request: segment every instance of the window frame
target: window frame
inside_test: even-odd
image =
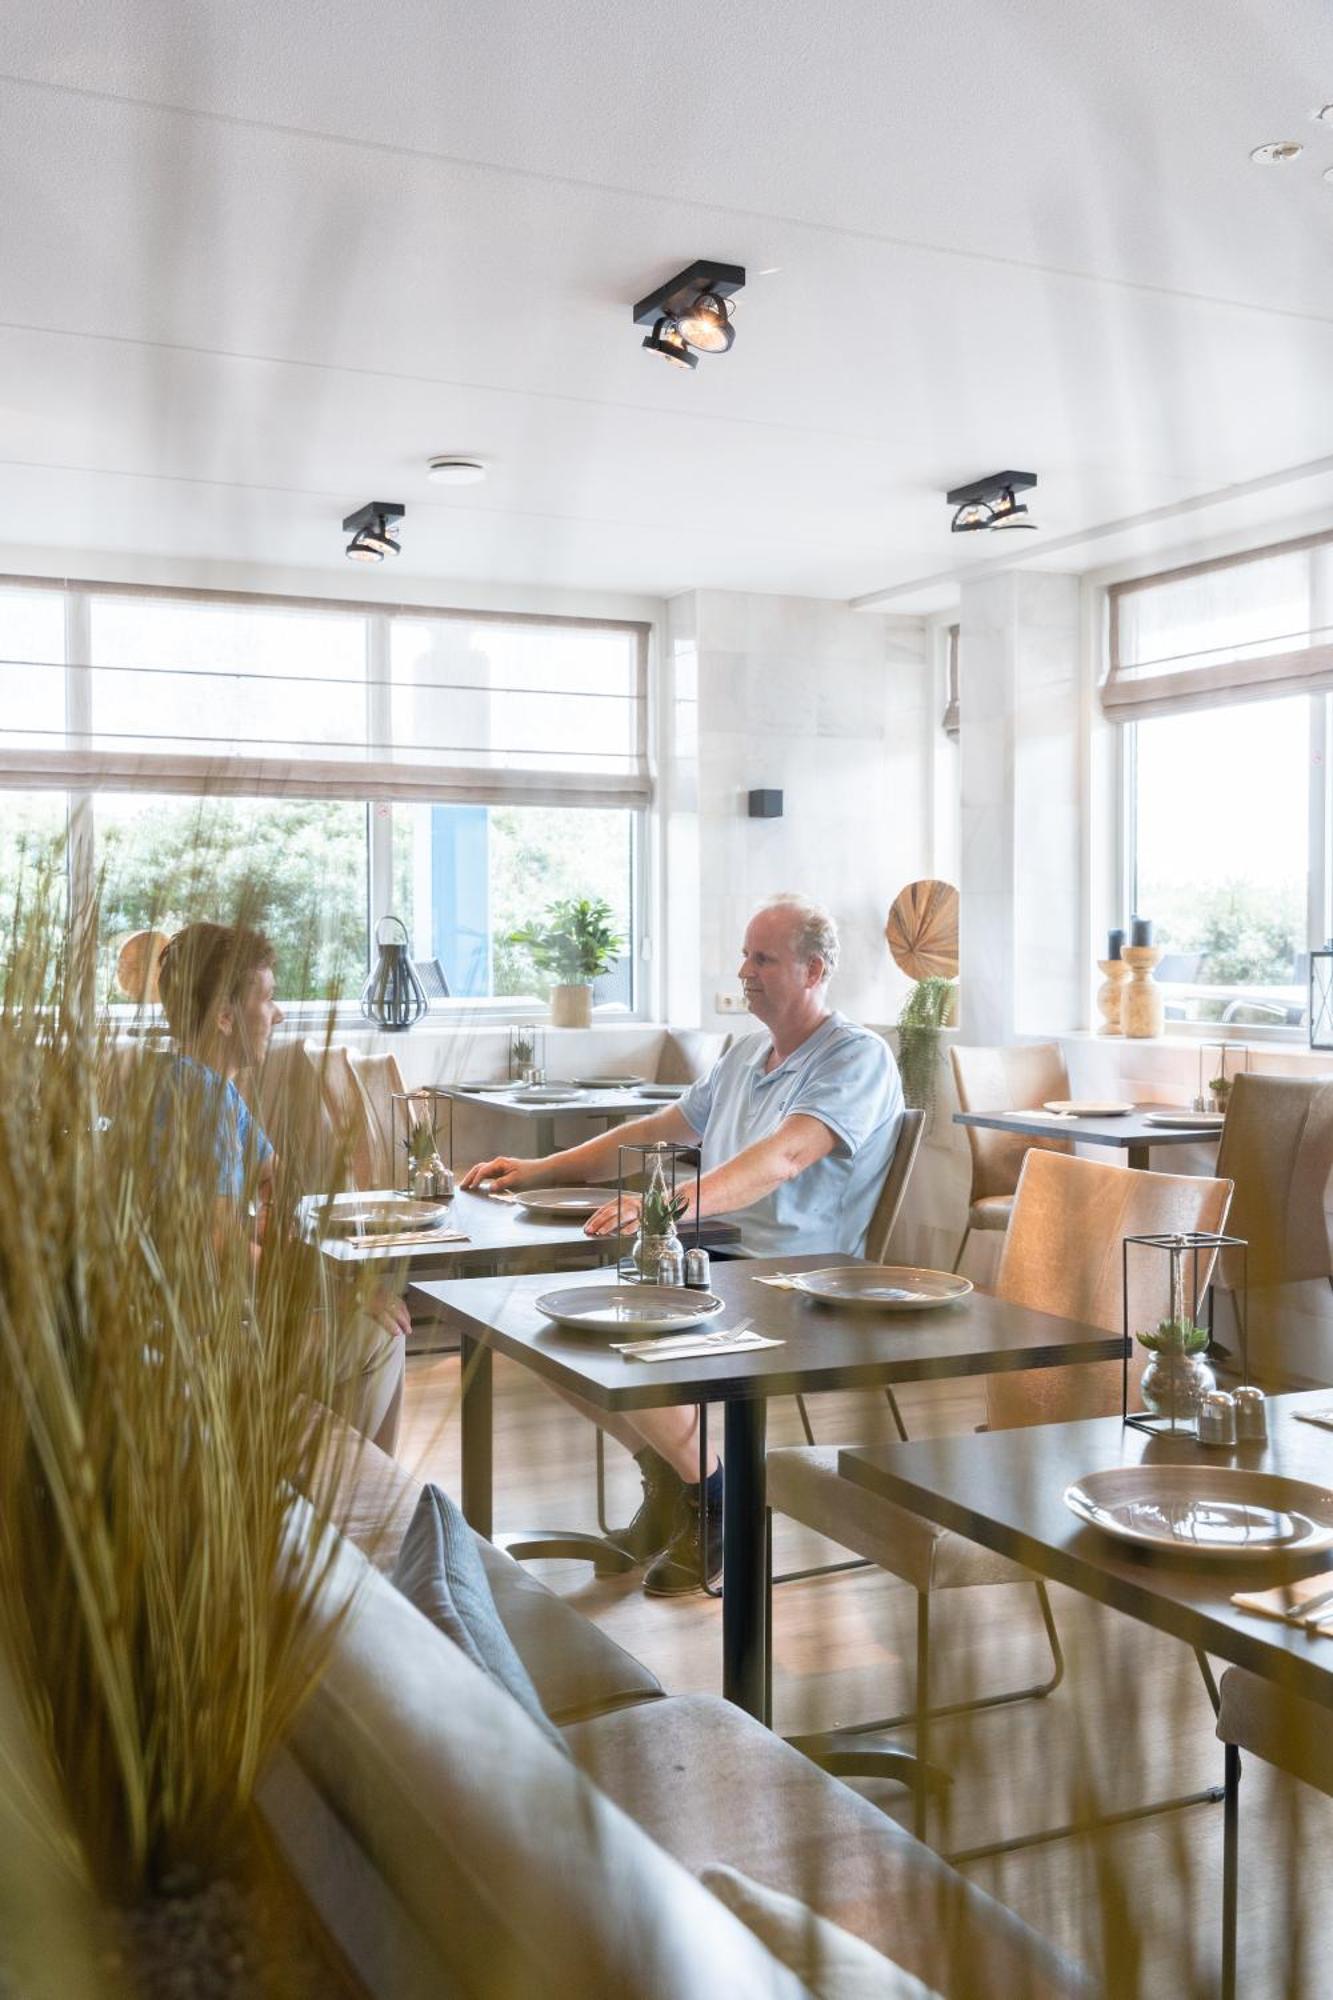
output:
[[[90,907],[95,881],[93,802],[97,796],[129,791],[262,799],[282,793],[257,767],[277,759],[234,758],[220,775],[217,760],[176,754],[154,762],[88,749],[93,734],[91,604],[100,595],[346,615],[364,623],[366,743],[388,742],[391,731],[390,644],[394,619],[458,620],[476,624],[528,625],[626,633],[634,639],[637,777],[589,783],[582,773],[534,773],[527,784],[508,784],[505,768],[420,767],[366,760],[363,769],[348,772],[349,757],[327,791],[321,781],[322,760],[301,760],[304,795],[360,803],[366,808],[366,977],[374,960],[374,911],[388,912],[393,897],[392,815],[374,810],[381,802],[445,803],[451,795],[489,806],[523,805],[622,810],[629,813],[631,1006],[606,1009],[606,1019],[633,1024],[650,1018],[653,996],[646,962],[653,842],[646,836],[655,803],[652,625],[645,620],[229,590],[2,574],[0,589],[54,592],[64,605],[64,748],[53,752],[3,748],[0,790],[60,792],[66,800],[68,905],[74,914]],[[440,1024],[482,1018],[497,1023],[544,1019],[547,1006],[535,997],[491,996],[433,1001],[430,1016]],[[330,1005],[316,1000],[291,1000],[283,1010],[295,1028],[328,1022]],[[332,1017],[339,1028],[361,1023],[359,993],[338,1002]],[[143,1009],[112,1004],[112,1019],[144,1020]]]
[[[1330,781],[1329,753],[1333,745],[1333,693],[1317,690],[1309,693],[1307,796],[1309,830],[1305,942],[1307,952],[1323,944],[1333,932],[1333,854],[1329,849],[1333,830],[1333,785]],[[1148,717],[1118,726],[1122,745],[1120,780],[1120,849],[1125,909],[1131,908],[1137,895],[1138,851],[1137,841],[1138,731]],[[1166,1021],[1165,1035],[1186,1040],[1233,1038],[1239,1041],[1308,1044],[1308,1022],[1289,1023]],[[1215,988],[1218,999],[1242,999],[1261,990],[1236,986]],[[1207,706],[1244,707],[1251,703],[1221,701]],[[1308,1008],[1308,991],[1302,1002]]]

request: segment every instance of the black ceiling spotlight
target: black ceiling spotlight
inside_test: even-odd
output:
[[[727,300],[745,286],[745,268],[699,259],[635,305],[632,315],[635,325],[650,325],[653,329],[641,344],[679,366],[695,367],[698,353],[721,353],[731,349],[736,334]]]
[[[642,343],[643,347],[660,354],[672,365],[689,370],[697,367],[698,357],[687,344],[674,320],[664,316],[657,320],[651,333],[645,337]]]
[[[342,524],[343,530],[352,536],[345,549],[348,559],[361,562],[382,562],[386,555],[399,555],[401,544],[389,530],[404,518],[405,508],[403,503],[372,501],[345,518]]]
[[[995,529],[1036,529],[1037,525],[1025,505],[1017,501],[1016,493],[1036,487],[1038,477],[1033,473],[1005,470],[948,491],[947,503],[956,509],[951,525],[951,532],[961,533]]]

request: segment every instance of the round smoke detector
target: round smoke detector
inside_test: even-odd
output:
[[[431,458],[428,464],[427,475],[432,482],[444,485],[465,485],[480,482],[485,478],[487,469],[484,463],[476,460],[445,456]]]

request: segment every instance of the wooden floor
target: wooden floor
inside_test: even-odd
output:
[[[948,1822],[937,1844],[952,1851],[1065,1823],[1095,1801],[1102,1814],[1221,1783],[1222,1754],[1201,1677],[1188,1649],[1058,1588],[1051,1596],[1069,1664],[1064,1684],[1049,1698],[936,1724],[931,1756],[956,1773]],[[1119,1826],[1094,1839],[1066,1840],[967,1865],[967,1873],[1086,1965],[1103,1964],[1103,1927],[1136,1940],[1142,1972],[1119,1989],[1165,1997],[1215,1991],[1220,1919],[1222,1807],[1204,1804]],[[1239,1991],[1243,2000],[1333,1994],[1333,1897],[1326,1886],[1333,1843],[1333,1803],[1247,1757],[1242,1792],[1242,1907]],[[786,1585],[774,1594],[774,1723],[784,1735],[901,1711],[912,1704],[913,1594],[874,1570]],[[544,1525],[596,1528],[592,1432],[515,1363],[495,1361],[495,1527]],[[535,1564],[543,1579],[654,1669],[669,1693],[719,1688],[721,1604],[700,1594],[675,1601],[645,1598],[636,1574],[598,1583],[585,1563]],[[1041,1681],[1049,1662],[1031,1588],[1020,1585],[936,1594],[932,1619],[936,1701]],[[412,1358],[400,1459],[457,1494],[459,1483],[459,1364],[455,1355]],[[983,1399],[969,1383],[919,1385],[899,1394],[913,1436],[972,1428],[983,1417]],[[815,1398],[809,1405],[819,1442],[867,1442],[891,1435],[887,1407],[876,1397]],[[774,1522],[777,1572],[846,1554],[786,1521]],[[637,1469],[615,1446],[608,1447],[611,1520],[627,1520],[638,1500]],[[803,1442],[794,1400],[770,1406],[769,1446]],[[907,1795],[888,1786],[861,1788],[905,1824]]]

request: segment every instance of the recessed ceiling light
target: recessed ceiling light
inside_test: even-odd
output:
[[[694,369],[700,353],[723,353],[731,349],[735,336],[728,300],[745,285],[745,268],[698,259],[633,306],[633,323],[653,328],[641,344],[679,368]]]
[[[1249,157],[1254,164],[1269,165],[1286,163],[1298,157],[1304,151],[1303,144],[1294,140],[1286,139],[1260,145],[1251,151]]]
[[[641,343],[643,347],[661,355],[670,365],[688,370],[697,368],[698,356],[690,350],[674,320],[664,316],[658,319],[652,331]]]
[[[343,530],[352,536],[345,549],[348,559],[365,563],[380,563],[388,555],[400,554],[401,543],[391,531],[403,518],[405,510],[402,504],[372,501],[343,519]]]
[[[758,276],[763,276],[780,274],[783,267],[773,266],[775,267],[765,267],[758,272]]]
[[[968,533],[999,529],[1035,529],[1038,525],[1031,517],[1026,506],[1016,499],[1017,492],[1033,489],[1037,483],[1036,475],[1029,472],[1001,471],[950,490],[946,496],[948,504],[956,509],[951,524],[952,533]]]
[[[487,467],[482,461],[444,456],[430,459],[427,469],[427,477],[434,483],[459,486],[480,482],[486,477]]]
[[[731,322],[730,309],[725,300],[710,291],[705,291],[694,303],[683,310],[677,318],[678,331],[691,346],[703,353],[727,352],[734,343],[735,329]]]

